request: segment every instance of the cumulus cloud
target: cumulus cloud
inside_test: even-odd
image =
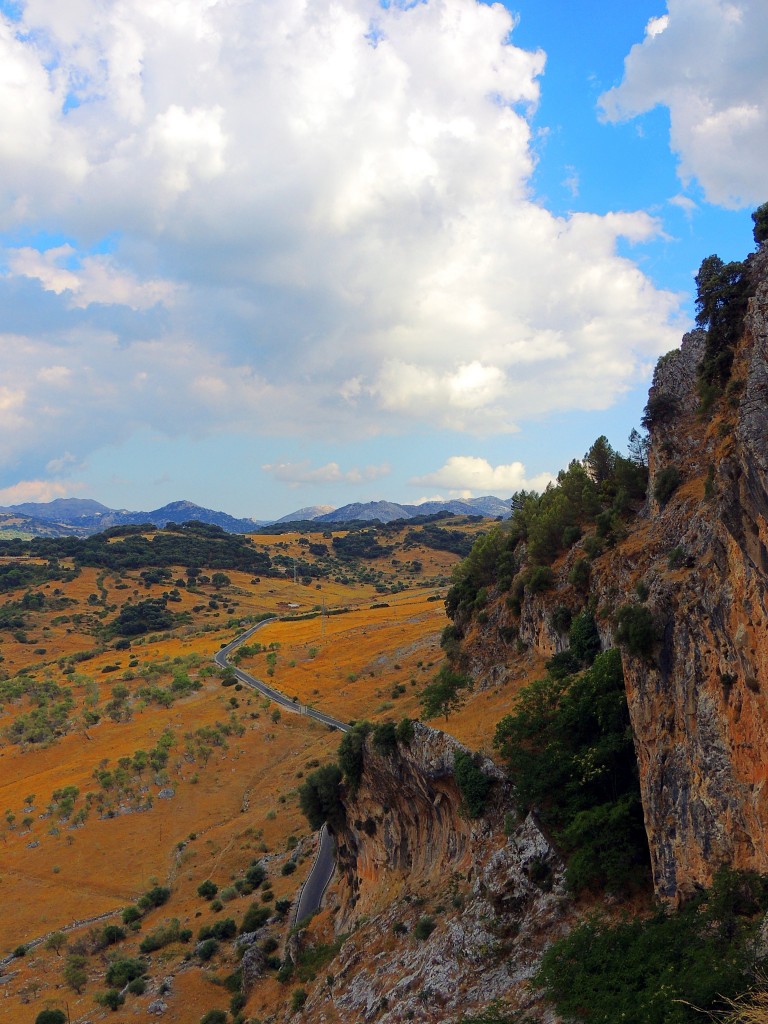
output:
[[[28,481],[21,481],[14,485],[0,490],[0,508],[30,502],[48,502],[58,498],[71,496],[74,486],[70,480],[65,484],[57,481],[45,480],[32,480]]]
[[[176,289],[170,282],[159,280],[140,281],[131,274],[120,270],[111,257],[103,255],[86,256],[73,268],[63,265],[76,256],[75,248],[67,244],[41,251],[30,247],[24,247],[8,250],[6,258],[11,274],[39,281],[44,290],[60,295],[66,292],[69,307],[83,309],[94,303],[127,306],[134,310],[144,310],[161,303],[170,301]]]
[[[671,123],[671,146],[679,156],[679,174],[685,183],[697,179],[710,202],[733,208],[765,201],[765,168],[768,161],[768,108],[764,100],[768,90],[768,64],[765,53],[765,41],[768,36],[768,6],[761,0],[668,0],[668,15],[649,20],[644,40],[633,47],[625,59],[623,82],[600,97],[606,118],[615,121],[631,118],[660,104],[669,107]]]
[[[57,243],[6,250],[0,302],[12,301],[21,342],[0,394],[0,426],[7,425],[0,448],[7,464],[32,453],[45,461],[64,446],[82,458],[89,449],[146,427],[175,436],[235,428],[258,434],[288,432],[330,438],[442,427],[476,433],[514,430],[521,419],[555,410],[606,408],[642,377],[654,359],[679,340],[678,297],[658,290],[617,247],[621,238],[640,245],[658,233],[658,223],[640,211],[557,218],[531,200],[531,122],[546,57],[514,45],[514,19],[501,4],[446,0],[381,5],[377,0],[261,0],[257,3],[193,0],[182,3],[25,0],[18,24],[0,14],[0,229],[28,238],[43,228]]]
[[[392,468],[387,464],[367,466],[361,469],[355,467],[344,472],[337,462],[330,462],[322,466],[313,468],[308,461],[297,462],[287,462],[263,465],[261,468],[275,479],[288,484],[293,487],[306,484],[320,484],[344,482],[350,484],[360,484],[379,479],[390,474]]]
[[[493,467],[486,459],[473,456],[451,456],[441,468],[431,473],[414,478],[409,481],[412,485],[444,488],[455,494],[463,497],[480,496],[485,494],[508,495],[520,490],[542,491],[555,479],[550,473],[542,473],[528,478],[524,464],[518,461]]]

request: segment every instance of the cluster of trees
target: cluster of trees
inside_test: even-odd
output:
[[[472,536],[461,530],[446,529],[428,522],[419,530],[409,530],[405,537],[404,546],[419,545],[438,551],[447,551],[465,557],[470,553],[473,541]]]
[[[477,540],[466,559],[454,570],[453,583],[445,602],[449,617],[481,611],[487,598],[487,588],[495,585],[500,590],[509,590],[515,577],[527,566],[527,574],[519,578],[519,586],[540,589],[551,584],[551,576],[543,570],[579,540],[587,526],[595,525],[595,536],[588,538],[588,554],[598,554],[604,544],[613,542],[621,533],[625,520],[639,509],[645,497],[647,486],[647,442],[636,430],[631,437],[629,454],[626,458],[614,450],[604,436],[598,438],[582,460],[574,460],[542,494],[520,491],[512,497],[512,517]]]
[[[327,823],[333,832],[343,828],[346,820],[342,796],[343,785],[350,791],[357,790],[364,770],[366,740],[370,736],[373,747],[384,756],[395,754],[399,744],[408,745],[414,736],[413,722],[404,718],[397,726],[392,722],[385,722],[374,725],[366,721],[355,723],[342,739],[337,752],[337,762],[325,765],[311,772],[299,790],[300,807],[314,830]]]
[[[270,556],[263,550],[256,549],[248,537],[226,533],[218,527],[200,523],[188,523],[181,526],[171,524],[161,531],[149,526],[146,533],[135,528],[118,528],[85,538],[35,538],[29,541],[0,540],[0,555],[12,558],[43,558],[49,560],[49,568],[37,565],[36,569],[47,571],[46,579],[62,578],[57,564],[60,559],[70,560],[77,566],[96,567],[119,571],[173,566],[206,567],[219,570],[238,570],[261,575],[276,575]],[[20,585],[29,585],[31,567],[22,563],[16,567],[25,581]]]
[[[494,743],[507,765],[524,810],[535,808],[544,823],[550,828],[568,859],[567,878],[574,891],[593,886],[623,893],[631,883],[648,879],[649,854],[643,821],[638,774],[619,652],[611,649],[595,657],[590,668],[581,674],[563,676],[550,674],[521,690],[515,711],[499,722]]]

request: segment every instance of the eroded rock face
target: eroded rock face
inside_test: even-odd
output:
[[[651,474],[667,463],[678,466],[686,482],[698,477],[698,485],[685,485],[666,508],[651,507],[650,548],[637,561],[651,587],[649,602],[661,629],[661,642],[651,664],[637,658],[625,658],[625,673],[641,774],[642,792],[657,890],[666,898],[685,893],[692,885],[708,883],[719,864],[768,872],[768,609],[765,602],[768,579],[768,321],[768,251],[753,258],[753,272],[760,281],[746,320],[747,331],[737,354],[723,412],[710,424],[699,420],[695,414],[696,380],[688,372],[673,383],[682,414],[652,435]],[[684,568],[672,572],[662,560],[677,546],[684,554]],[[601,579],[609,582],[612,569],[601,566]]]
[[[363,777],[357,791],[346,798],[348,827],[338,835],[340,877],[336,932],[353,932],[333,964],[334,987],[311,997],[305,1011],[320,1020],[324,1001],[331,1000],[344,1019],[394,1024],[412,1013],[420,1020],[458,1021],[460,1014],[501,997],[520,1007],[538,1006],[538,995],[526,985],[538,968],[543,950],[573,912],[565,888],[562,862],[532,815],[519,822],[508,837],[503,830],[504,819],[513,809],[512,794],[503,774],[488,760],[482,768],[495,781],[484,816],[472,821],[465,816],[453,774],[454,753],[466,749],[448,736],[416,722],[414,740],[395,755],[381,756],[367,743]],[[416,937],[415,926],[421,913],[432,913],[435,929],[423,942]],[[378,952],[375,942],[390,936]]]
[[[649,588],[646,603],[657,625],[658,639],[646,658],[621,651],[641,779],[642,798],[657,893],[665,899],[684,897],[695,885],[708,885],[720,864],[768,872],[768,408],[768,246],[749,259],[755,287],[729,383],[710,417],[700,416],[697,369],[707,341],[703,331],[686,334],[681,349],[662,358],[655,374],[650,397],[661,411],[651,430],[649,498],[642,513],[629,527],[629,535],[590,563],[589,597],[593,598],[602,648],[615,646],[615,612],[624,605],[638,603],[637,583]],[[551,629],[552,609],[558,604],[579,612],[587,597],[567,582],[574,562],[586,554],[579,543],[554,565],[555,586],[542,594],[525,594],[517,626],[531,653],[547,658],[568,644]],[[487,604],[487,626],[470,625],[462,649],[478,685],[523,676],[512,645],[499,643],[499,623],[507,624],[506,595],[498,594]],[[671,466],[678,470],[681,484],[664,506],[652,495],[660,473]]]

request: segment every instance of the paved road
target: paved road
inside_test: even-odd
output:
[[[256,690],[277,704],[292,712],[312,718],[335,729],[345,732],[349,731],[350,727],[348,723],[340,721],[313,708],[303,705],[281,693],[255,677],[234,666],[229,666],[228,658],[237,648],[248,640],[260,629],[277,620],[277,617],[264,620],[237,637],[215,654],[214,660],[221,668],[232,667],[238,681]]]
[[[307,706],[302,705],[246,672],[229,664],[228,658],[237,648],[248,640],[259,630],[278,619],[274,617],[260,622],[240,635],[216,653],[213,660],[222,668],[231,667],[239,681],[257,691],[287,710],[311,718],[339,731],[348,732],[350,728],[348,724]],[[313,866],[300,892],[293,918],[294,923],[303,920],[319,908],[322,898],[334,872],[336,864],[336,847],[334,839],[324,824],[320,832],[320,842]]]

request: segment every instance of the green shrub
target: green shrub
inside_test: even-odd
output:
[[[744,991],[754,979],[756,947],[754,943],[762,915],[768,907],[768,885],[765,878],[751,873],[719,872],[711,890],[696,897],[677,912],[659,911],[653,918],[628,920],[615,924],[595,918],[574,929],[566,938],[556,941],[544,955],[537,979],[562,1016],[591,1024],[695,1024],[726,1008],[727,1000]]]
[[[95,997],[98,1003],[110,1009],[111,1011],[116,1012],[125,1000],[121,992],[116,989],[110,989]]]
[[[254,932],[264,926],[271,916],[269,908],[253,903],[247,910],[239,929],[241,934]]]
[[[485,775],[479,765],[479,757],[473,755],[466,751],[457,751],[454,756],[454,774],[464,806],[470,818],[480,817],[484,812],[492,781],[489,777]]]
[[[213,1009],[206,1012],[200,1019],[200,1024],[226,1024],[227,1019],[227,1015],[226,1011],[219,1009]]]
[[[588,592],[591,572],[589,560],[585,558],[581,558],[576,561],[571,568],[568,579],[570,584],[576,589],[582,592]]]
[[[551,588],[554,584],[554,574],[552,570],[549,566],[539,565],[535,565],[528,571],[526,579],[526,587],[531,594],[539,593]]]
[[[569,630],[569,637],[570,649],[576,659],[583,665],[588,666],[592,664],[600,650],[600,639],[594,618],[588,610],[584,611],[574,619]]]
[[[619,652],[614,649],[599,655],[590,669],[582,675],[564,679],[544,678],[524,688],[517,697],[516,711],[499,722],[494,743],[507,763],[522,806],[527,809],[536,808],[545,824],[550,827],[568,859],[568,879],[574,890],[599,885],[618,892],[646,873],[649,858],[640,802],[638,773]]]
[[[433,917],[429,915],[423,915],[417,922],[413,929],[413,933],[416,938],[421,941],[428,939],[436,927],[436,923]]]
[[[378,724],[374,727],[372,737],[372,745],[379,753],[385,756],[392,754],[397,750],[397,733],[395,724],[390,721]]]
[[[116,944],[126,938],[126,934],[125,930],[115,925],[106,925],[102,931],[101,936],[101,940],[105,946]]]
[[[158,907],[167,902],[170,897],[171,893],[169,888],[161,886],[155,886],[140,897],[138,901],[138,906],[144,910]]]
[[[447,720],[450,713],[458,708],[463,700],[462,691],[470,687],[471,681],[469,677],[461,673],[454,671],[444,664],[432,682],[426,686],[421,696],[423,708],[423,717],[427,719],[435,717],[441,713]]]
[[[146,963],[140,959],[134,959],[123,958],[112,961],[108,966],[105,977],[106,982],[110,987],[121,988],[134,979],[143,976],[146,972]]]
[[[288,860],[282,867],[281,870],[281,874],[285,876],[289,875],[295,872],[296,868],[296,862],[292,860]]]
[[[307,1000],[308,996],[307,992],[302,988],[297,988],[292,992],[291,1001],[291,1010],[294,1014],[302,1009]]]
[[[557,633],[562,634],[566,633],[571,625],[572,617],[572,612],[566,605],[556,605],[553,609],[550,618],[550,622],[552,627]]]
[[[196,954],[201,962],[207,962],[215,955],[219,948],[219,944],[217,940],[213,938],[208,938],[199,944],[196,950]]]
[[[397,739],[398,742],[405,745],[409,745],[413,739],[415,734],[414,726],[412,720],[408,718],[403,718],[398,724],[396,731]]]
[[[338,765],[330,764],[312,771],[299,790],[299,803],[312,828],[319,829],[326,821],[332,830],[338,830],[343,826],[345,819],[344,807],[341,801],[340,789],[342,780],[342,772]]]
[[[646,605],[624,605],[616,614],[616,640],[632,654],[643,657],[649,657],[656,641],[656,629],[652,613]]]
[[[67,1018],[64,1012],[59,1009],[44,1009],[35,1017],[35,1024],[66,1024]]]
[[[201,897],[207,900],[210,900],[214,898],[218,892],[218,887],[212,880],[206,880],[197,887],[197,894]]]
[[[343,737],[338,749],[338,764],[344,776],[345,782],[353,792],[359,784],[363,772],[365,739],[372,730],[371,724],[364,721],[355,724]]]
[[[168,921],[145,936],[139,947],[140,952],[147,954],[155,951],[179,940],[180,924],[179,920],[174,918]]]
[[[654,497],[662,507],[665,506],[681,482],[681,476],[679,470],[674,465],[670,465],[663,468],[656,476],[654,484]]]

